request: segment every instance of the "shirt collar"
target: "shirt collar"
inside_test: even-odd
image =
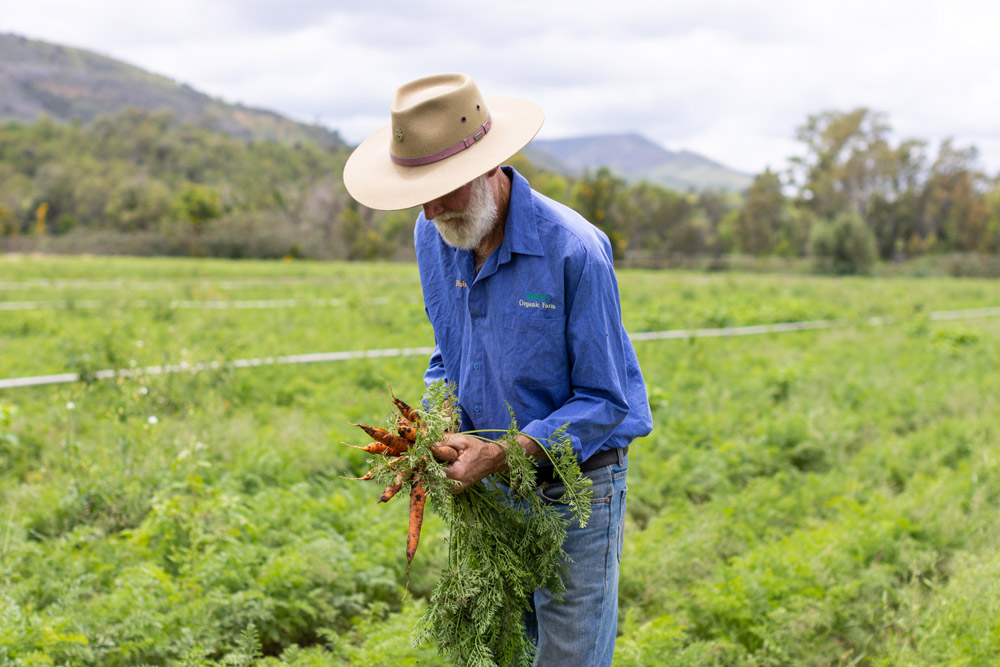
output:
[[[500,248],[500,264],[509,261],[511,254],[516,253],[528,255],[544,256],[543,246],[540,241],[532,194],[529,182],[512,168],[504,165],[503,170],[511,179],[512,185],[504,238]]]

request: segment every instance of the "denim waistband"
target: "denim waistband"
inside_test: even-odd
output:
[[[628,452],[628,446],[620,448],[605,449],[597,452],[590,457],[580,465],[581,472],[586,473],[612,464],[620,461],[624,459]],[[538,466],[536,473],[536,484],[539,485],[555,481],[556,477],[553,466],[549,465]]]

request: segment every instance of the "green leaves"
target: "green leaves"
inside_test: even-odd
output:
[[[582,476],[578,459],[573,449],[568,430],[568,425],[564,424],[553,433],[546,447],[549,457],[558,476],[564,483],[565,492],[563,496],[566,500],[581,528],[586,525],[591,513],[591,480]]]
[[[506,450],[508,470],[501,479],[488,478],[459,494],[451,494],[446,485],[439,485],[441,491],[430,495],[434,507],[451,527],[449,562],[431,596],[428,609],[413,632],[415,645],[430,640],[459,667],[530,666],[534,650],[524,632],[524,615],[529,607],[529,597],[536,588],[548,588],[557,595],[565,590],[561,577],[565,559],[562,547],[567,528],[559,513],[536,493],[533,464],[518,441],[517,425],[512,412],[510,426],[497,441]],[[566,495],[576,519],[584,526],[590,511],[590,479],[583,478],[565,426],[556,432],[546,448],[553,464],[566,484]],[[458,422],[450,407],[455,400],[444,383],[435,383],[424,398],[426,419],[437,428]]]
[[[821,319],[856,322],[839,329],[721,339],[635,341],[653,406],[656,431],[631,447],[616,667],[851,663],[911,666],[988,663],[997,652],[998,572],[1000,332],[997,318],[940,321],[933,311],[992,307],[1000,303],[1000,282],[974,279],[834,279],[812,276],[621,271],[619,277],[629,332]],[[252,622],[265,655],[253,667],[307,667],[453,665],[432,640],[411,646],[414,627],[464,639],[469,662],[499,661],[488,645],[508,646],[512,665],[518,657],[521,613],[489,591],[508,581],[515,600],[544,577],[528,578],[518,552],[539,563],[558,551],[559,534],[519,509],[509,530],[492,529],[497,520],[440,477],[404,601],[406,501],[376,506],[377,484],[341,481],[364,473],[365,456],[338,444],[360,433],[346,424],[389,412],[383,377],[393,378],[402,397],[420,396],[426,358],[418,356],[171,374],[2,391],[0,423],[0,664],[66,664],[107,667],[162,664],[216,667],[254,653],[244,634]],[[412,266],[6,256],[0,259],[2,299],[77,305],[0,314],[0,377],[67,371],[69,353],[90,355],[82,370],[246,358],[324,351],[428,345],[432,340]],[[244,310],[174,308],[170,302],[295,300],[302,306]],[[515,465],[509,477],[514,499],[485,484],[475,492],[510,507],[532,488],[531,470]],[[466,523],[484,526],[491,551],[462,548]],[[429,414],[434,438],[455,421]],[[422,411],[448,396],[439,386]],[[438,584],[447,606],[429,605]],[[487,435],[507,442],[507,430]],[[865,325],[875,315],[887,325]]]

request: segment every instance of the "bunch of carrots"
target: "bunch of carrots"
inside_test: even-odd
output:
[[[361,449],[370,455],[368,473],[357,479],[374,480],[385,486],[377,501],[386,502],[407,488],[410,493],[409,527],[406,541],[407,577],[419,542],[428,497],[431,509],[439,514],[449,529],[447,563],[428,601],[426,610],[413,629],[413,645],[432,640],[455,667],[496,667],[498,656],[503,664],[531,665],[534,645],[508,621],[522,616],[528,605],[525,592],[547,587],[557,597],[565,591],[562,575],[567,557],[562,547],[568,525],[563,509],[550,505],[535,490],[536,465],[518,441],[519,432],[513,410],[508,428],[463,432],[504,448],[508,470],[501,480],[479,482],[456,494],[456,482],[448,477],[448,469],[460,456],[451,439],[461,430],[462,418],[453,385],[440,381],[429,384],[417,410],[412,408],[389,391],[394,406],[384,428],[355,423],[373,439]],[[582,475],[566,423],[550,435],[543,444],[552,466],[564,483],[564,501],[581,527],[586,525],[592,506],[590,480]],[[483,437],[487,433],[500,435],[494,439]]]
[[[395,476],[379,497],[378,502],[386,502],[392,499],[406,483],[410,481],[410,505],[406,552],[408,572],[418,546],[427,496],[422,480],[425,458],[414,465],[406,466],[407,457],[402,457],[416,441],[419,434],[424,432],[419,413],[409,405],[392,394],[392,400],[399,414],[391,430],[365,424],[351,424],[363,430],[374,440],[363,447],[342,443],[346,445],[386,459],[356,480],[371,480],[379,470],[396,470]],[[458,452],[448,445],[436,444],[429,449],[437,461],[447,464],[457,460]]]

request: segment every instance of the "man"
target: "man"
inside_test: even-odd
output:
[[[392,102],[391,123],[360,144],[345,166],[344,184],[359,203],[378,209],[395,210],[422,205],[413,235],[426,308],[437,344],[424,378],[427,384],[440,379],[456,384],[464,431],[508,428],[511,408],[521,431],[518,442],[539,461],[539,493],[556,503],[563,487],[545,464],[545,444],[556,430],[566,424],[583,471],[593,482],[593,514],[585,529],[570,523],[564,548],[571,559],[564,604],[556,604],[546,590],[536,591],[527,630],[537,646],[536,664],[547,666],[611,665],[616,633],[618,570],[623,538],[628,444],[651,431],[652,422],[642,376],[633,348],[622,325],[618,290],[608,238],[574,211],[531,190],[526,180],[511,168],[499,166],[529,143],[543,123],[542,110],[528,101],[505,98],[484,99],[470,77],[455,74],[429,77],[401,86]],[[506,467],[502,448],[466,434],[447,440],[460,454],[447,470],[461,490]]]

